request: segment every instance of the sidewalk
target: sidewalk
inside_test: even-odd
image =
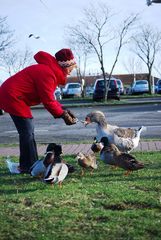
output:
[[[91,144],[67,144],[63,145],[62,143],[63,153],[63,155],[66,155],[77,154],[78,152],[89,153],[91,152]],[[135,150],[136,151],[161,151],[161,141],[141,141],[139,145]],[[19,147],[9,147],[5,146],[7,147],[0,147],[0,156],[18,156],[19,154]],[[47,144],[38,144],[38,152],[39,156],[44,155],[46,148]]]

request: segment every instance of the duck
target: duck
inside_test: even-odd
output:
[[[110,145],[109,141],[107,137],[102,137],[100,141],[103,145],[103,147],[100,152],[100,158],[104,163],[108,165],[112,165],[116,167],[117,166],[116,164],[116,160],[115,162],[113,151],[111,147],[111,143]]]
[[[85,154],[81,152],[79,152],[76,157],[76,159],[78,163],[78,165],[82,168],[81,172],[81,176],[83,176],[85,172],[85,169],[90,169],[91,171],[91,175],[94,169],[97,169],[98,166],[97,165],[96,157],[94,153]]]
[[[62,147],[62,145],[53,143],[50,143],[47,148],[47,152],[49,153],[50,151],[54,151],[54,161],[51,162],[54,163],[52,162],[57,163],[64,163],[66,164],[68,168],[68,172],[71,173],[75,172],[76,170],[76,168],[72,165],[64,161],[63,157],[62,156],[63,152]]]
[[[45,173],[44,179],[43,179],[45,183],[50,183],[51,185],[56,184],[58,184],[60,188],[61,186],[62,188],[62,183],[66,177],[70,169],[70,165],[67,165],[63,159],[62,156],[62,146],[58,144],[50,144],[47,149],[47,151],[53,149],[54,153],[54,158],[53,160],[48,166]]]
[[[49,143],[46,149],[46,151],[44,155],[41,159],[36,161],[32,166],[30,169],[30,175],[34,177],[43,178],[47,169],[50,164],[51,167],[53,163],[59,163],[63,160],[61,158],[62,150],[62,146],[58,144],[54,143]]]
[[[53,164],[48,166],[44,179],[45,184],[46,183],[50,183],[52,185],[54,184],[58,184],[60,188],[62,187],[62,183],[66,177],[68,173],[68,168],[66,164],[64,163],[55,163]]]
[[[127,171],[125,173],[124,175],[127,176],[132,172],[137,170],[142,169],[144,168],[144,164],[136,159],[134,156],[128,153],[122,152],[119,150],[115,144],[110,144],[110,150],[112,154],[113,158],[113,159],[115,166],[119,167]]]
[[[137,129],[133,128],[120,127],[116,125],[112,125],[107,122],[105,116],[103,112],[99,111],[94,111],[86,115],[84,123],[85,127],[86,126],[91,123],[93,123],[93,122],[97,124],[96,129],[97,136],[96,137],[98,141],[100,141],[102,137],[108,137],[109,142],[115,144],[122,152],[126,152],[130,153],[132,151],[138,146],[140,139],[141,132],[144,130],[146,130],[146,127],[142,126],[138,128]]]
[[[100,151],[101,151],[103,147],[102,143],[97,141],[96,137],[94,137],[94,140],[91,146],[91,148],[92,152],[96,153],[100,153]]]
[[[144,164],[137,160],[136,159],[135,157],[128,153],[122,152],[117,148],[115,144],[110,144],[108,139],[107,137],[103,137],[101,140],[101,142],[104,146],[101,151],[100,154],[100,158],[105,164],[114,165],[115,167],[119,167],[124,169],[128,171],[125,172],[126,177],[127,176],[131,173],[130,172],[144,168]]]

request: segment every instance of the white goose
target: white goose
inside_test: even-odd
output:
[[[108,139],[110,143],[114,143],[122,152],[129,152],[136,148],[138,146],[140,139],[140,133],[147,128],[143,127],[143,126],[137,129],[129,128],[122,128],[118,126],[109,124],[106,120],[104,113],[100,111],[93,111],[87,115],[84,122],[85,126],[93,122],[96,123],[97,123],[96,129],[97,135],[97,140],[100,141],[102,137],[108,137]]]

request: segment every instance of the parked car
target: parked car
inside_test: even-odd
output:
[[[116,79],[117,83],[119,87],[120,95],[124,95],[125,92],[123,83],[122,82],[120,79]]]
[[[63,98],[71,97],[75,97],[76,96],[81,97],[82,93],[82,88],[80,83],[68,83],[64,86],[66,87],[62,89]]]
[[[161,92],[161,79],[159,79],[156,84],[155,87],[155,93],[160,94]]]
[[[0,110],[0,115],[3,115],[4,113],[4,112],[1,108]]]
[[[117,79],[111,78],[109,82],[109,79],[107,79],[107,86],[109,86],[107,99],[113,99],[120,100],[120,94],[119,87],[117,81]],[[96,79],[94,86],[93,99],[95,101],[104,99],[105,95],[105,84],[104,79]]]
[[[62,100],[62,93],[61,88],[57,87],[54,93],[55,99],[58,100]]]
[[[91,86],[87,86],[86,89],[86,96],[92,96],[94,91],[94,88]]]
[[[147,93],[149,92],[149,88],[148,81],[146,80],[138,80],[134,81],[129,91],[129,94],[140,94]]]

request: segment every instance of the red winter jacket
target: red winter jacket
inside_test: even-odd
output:
[[[26,68],[9,78],[1,85],[0,90],[0,109],[3,109],[4,111],[16,116],[19,116],[27,118],[31,118],[32,114],[29,106],[39,105],[38,104],[42,103],[47,110],[55,117],[61,116],[63,112],[62,107],[60,103],[54,99],[54,91],[58,85],[65,85],[66,81],[66,76],[62,69],[59,65],[54,57],[46,52],[40,51],[34,57],[38,64],[32,65]]]

